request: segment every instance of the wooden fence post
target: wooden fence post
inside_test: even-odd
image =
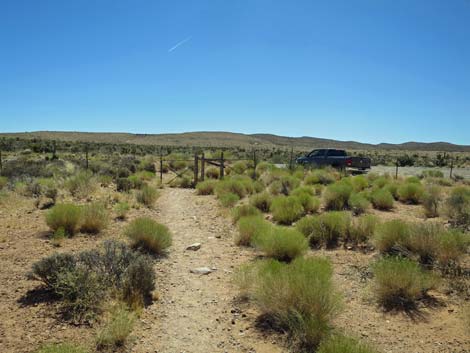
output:
[[[396,164],[395,180],[396,179],[398,178],[398,170],[399,164],[397,159]]]
[[[160,183],[163,184],[163,157],[161,152],[160,155]]]
[[[198,171],[199,161],[198,155],[199,154],[195,153],[194,162],[194,186],[196,186],[198,182],[198,181],[199,169]]]
[[[224,177],[224,154],[222,150],[220,160],[220,179],[223,179]]]
[[[253,153],[253,161],[254,165],[253,174],[253,180],[256,180],[256,171],[257,163],[256,154],[256,150],[254,150]]]
[[[289,164],[289,169],[292,170],[293,168],[293,147],[291,147],[290,159]]]
[[[200,177],[201,181],[204,181],[205,177],[205,155],[203,151],[201,158],[201,170]]]
[[[87,168],[85,169],[88,170],[89,166],[88,151],[89,153],[88,149],[89,151],[88,143],[85,148],[86,165],[85,167]]]
[[[3,168],[2,154],[2,150],[0,147],[0,175],[2,174]]]
[[[451,158],[450,173],[450,177],[449,175],[450,179],[452,179],[453,165],[453,158]]]

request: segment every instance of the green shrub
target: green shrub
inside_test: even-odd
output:
[[[130,207],[128,203],[126,202],[120,202],[116,204],[114,208],[114,211],[116,214],[117,219],[124,220],[125,220],[130,209]]]
[[[112,309],[110,316],[105,325],[98,332],[96,340],[97,350],[114,350],[125,345],[126,342],[133,329],[134,324],[136,320],[136,315],[123,305],[118,305]]]
[[[374,236],[375,230],[379,222],[378,218],[373,215],[363,215],[353,219],[349,229],[348,235],[348,239],[355,245],[365,243]]]
[[[80,346],[75,343],[55,343],[53,344],[46,344],[34,352],[37,353],[89,353],[89,351],[85,348]]]
[[[131,190],[133,186],[133,183],[127,178],[123,178],[121,177],[116,180],[116,187],[118,192],[127,192]]]
[[[192,177],[188,175],[183,175],[175,178],[169,183],[170,187],[175,188],[191,188],[193,184],[192,181]]]
[[[92,173],[87,171],[83,171],[73,176],[69,177],[65,184],[66,187],[73,196],[77,197],[84,198],[93,193],[97,185]]]
[[[148,207],[152,207],[156,201],[159,195],[158,191],[154,188],[146,185],[136,193],[136,198],[138,202]]]
[[[428,218],[439,217],[439,207],[442,200],[442,191],[440,186],[431,184],[427,186],[425,191],[421,199],[424,209],[425,216]]]
[[[132,189],[140,189],[145,185],[144,180],[140,178],[136,175],[135,174],[133,175],[129,175],[131,176],[127,177],[128,182],[129,182]]]
[[[328,186],[325,191],[323,197],[326,210],[344,210],[347,206],[348,200],[351,194],[352,190],[352,186],[345,182],[338,182]]]
[[[206,181],[199,182],[196,186],[196,191],[198,195],[210,195],[214,194],[214,192],[217,182],[216,180],[204,180]]]
[[[310,236],[310,245],[313,247],[324,245],[329,248],[337,246],[340,239],[347,239],[349,227],[350,227],[351,219],[349,213],[342,211],[335,211],[324,213],[311,219],[313,231]]]
[[[220,169],[216,167],[210,167],[205,170],[205,176],[211,179],[219,179],[220,175]]]
[[[398,190],[400,183],[399,183],[395,181],[389,183],[383,188],[386,190],[392,195],[395,200],[397,200],[399,199]]]
[[[223,207],[233,207],[240,199],[240,198],[237,194],[229,192],[227,193],[225,193],[219,196],[219,200]]]
[[[268,192],[264,191],[264,192],[252,195],[250,199],[250,204],[258,209],[263,212],[268,212],[270,208],[272,201],[272,197]]]
[[[282,224],[291,224],[297,220],[301,217],[304,211],[303,207],[300,201],[296,197],[290,196],[278,196],[272,199],[272,203],[270,209],[273,215],[273,220]]]
[[[291,194],[292,196],[297,198],[300,202],[301,203],[305,213],[310,213],[317,212],[320,206],[320,200],[312,195],[314,192],[312,188],[302,187],[294,190]]]
[[[281,188],[280,192],[285,195],[290,195],[292,191],[300,185],[300,180],[293,176],[289,175],[280,178],[280,184]]]
[[[257,237],[263,236],[264,233],[269,233],[271,228],[271,224],[259,216],[245,216],[240,218],[238,222],[238,228],[239,232],[235,239],[235,244],[238,245],[247,246],[251,245],[253,240]]]
[[[420,179],[416,176],[409,176],[411,177],[407,177],[405,181],[407,183],[414,183],[419,184],[421,183]]]
[[[435,278],[422,270],[416,262],[407,259],[396,257],[382,258],[372,266],[374,277],[373,290],[380,304],[387,309],[407,309],[416,305],[416,301],[426,295],[427,291],[435,286],[436,282]]]
[[[464,228],[470,226],[470,188],[465,186],[460,186],[452,189],[451,193],[449,197],[446,202],[447,210],[449,218],[455,226],[460,226]]]
[[[358,175],[351,178],[350,181],[354,191],[357,192],[363,191],[365,189],[369,186],[369,183],[366,177],[362,175]]]
[[[281,180],[275,180],[269,185],[268,189],[270,193],[270,194],[275,195],[280,195],[282,192],[282,183],[279,181]]]
[[[366,197],[361,193],[352,193],[348,200],[348,204],[354,214],[357,215],[361,214],[367,211],[370,207],[370,203]]]
[[[432,170],[423,170],[420,176],[422,178],[443,178],[444,176],[443,172],[439,170],[434,170],[430,169]]]
[[[333,335],[322,341],[316,353],[378,353],[375,349],[370,346],[355,339],[341,335]]]
[[[441,234],[445,233],[445,229],[441,226],[437,224],[426,222],[428,223],[420,223],[410,226],[410,230],[408,238],[405,242],[404,245],[408,250],[418,256],[418,261],[422,264],[432,264],[436,259],[439,249],[439,239]]]
[[[78,230],[80,226],[82,211],[80,207],[72,204],[58,204],[51,208],[46,215],[46,223],[54,233],[59,229],[62,228],[68,236],[73,236]]]
[[[308,248],[308,243],[305,237],[299,232],[293,229],[277,226],[273,226],[267,231],[262,231],[253,238],[253,245],[262,251],[267,256],[282,261],[289,261],[305,253]]]
[[[260,215],[260,211],[255,207],[251,205],[241,205],[239,206],[234,208],[231,212],[233,223],[236,223],[241,217],[250,216],[256,216]]]
[[[381,253],[392,254],[399,252],[403,252],[407,245],[409,241],[411,230],[410,224],[400,220],[392,220],[383,223],[378,226],[376,230],[374,238],[374,242],[377,248]]]
[[[372,185],[373,188],[375,189],[379,189],[383,188],[390,183],[390,177],[386,176],[380,176],[373,180]]]
[[[459,260],[461,256],[465,254],[468,248],[470,241],[469,236],[457,230],[452,230],[441,233],[439,237],[439,244],[438,251],[436,256],[439,263],[442,267],[446,267],[450,265],[456,264]]]
[[[381,210],[389,210],[393,208],[394,200],[392,194],[388,191],[384,189],[376,189],[378,190],[374,190],[371,194],[371,200],[374,207],[375,208]]]
[[[155,254],[161,254],[172,244],[172,238],[169,229],[164,225],[157,223],[152,218],[142,217],[134,220],[125,228],[125,233],[132,241],[134,247],[141,248]]]
[[[236,194],[240,198],[242,198],[249,194],[253,192],[253,184],[252,180],[248,177],[242,176],[235,176],[226,178],[218,182],[215,189],[215,193],[219,199],[223,194],[232,193]]]
[[[107,226],[109,218],[107,210],[103,204],[99,203],[92,203],[92,204],[83,205],[81,215],[81,224],[80,228],[81,232],[92,234],[96,234],[100,232]]]
[[[418,204],[420,203],[424,193],[424,189],[423,186],[419,183],[411,182],[407,182],[403,184],[398,188],[398,193],[399,199],[403,202],[414,204]]]
[[[253,183],[253,188],[254,193],[259,193],[263,192],[266,188],[265,184],[260,180],[255,180]]]
[[[327,185],[335,182],[336,181],[336,177],[330,172],[326,170],[322,169],[318,169],[313,171],[305,177],[304,181],[306,185],[310,185],[319,184]]]
[[[293,341],[297,343],[302,348],[315,349],[322,340],[330,333],[332,320],[341,309],[341,297],[334,287],[332,277],[333,270],[329,261],[324,258],[297,258],[289,264],[284,264],[273,260],[259,261],[242,269],[242,276],[238,276],[238,283],[241,288],[247,291],[248,295],[254,300],[263,315],[271,317],[278,325],[286,330]]]
[[[262,174],[271,170],[274,168],[274,165],[270,163],[263,161],[259,163],[258,163],[256,167],[256,169],[257,173]]]
[[[248,167],[246,162],[244,161],[236,161],[231,167],[232,170],[234,174],[242,174],[246,171]]]
[[[305,216],[298,221],[295,226],[297,230],[301,233],[306,237],[309,238],[317,228],[316,229],[316,225],[317,217],[311,216]]]

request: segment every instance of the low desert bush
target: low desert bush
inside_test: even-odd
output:
[[[85,348],[80,346],[75,343],[55,343],[53,344],[46,344],[34,352],[37,353],[89,353],[89,351]]]
[[[193,185],[191,176],[187,175],[185,175],[177,177],[170,182],[170,187],[175,188],[191,188],[192,186]]]
[[[211,179],[219,179],[220,175],[220,169],[216,167],[210,167],[205,170],[205,176]]]
[[[93,203],[82,206],[81,215],[81,220],[80,231],[84,233],[95,234],[100,233],[107,226],[109,218],[108,212],[105,206],[101,203]]]
[[[424,209],[425,216],[428,218],[439,217],[439,207],[442,200],[442,190],[440,186],[433,184],[429,184],[431,185],[427,185],[424,193],[421,198]]]
[[[136,315],[127,308],[125,304],[119,304],[112,308],[108,318],[105,324],[98,332],[96,339],[96,345],[98,350],[114,351],[118,348],[124,346],[133,329],[134,324],[136,320]]]
[[[380,176],[373,180],[372,184],[372,188],[375,189],[379,189],[383,188],[390,183],[391,180],[389,176]]]
[[[470,187],[463,186],[459,186],[452,189],[449,197],[446,202],[448,216],[451,221],[453,225],[458,226],[464,228],[470,226]]]
[[[236,174],[243,174],[248,168],[248,166],[246,162],[244,161],[236,161],[231,167],[233,173]]]
[[[250,204],[258,209],[263,212],[269,212],[272,200],[272,196],[267,192],[266,191],[252,195],[250,199]]]
[[[341,335],[332,335],[320,343],[320,346],[316,352],[319,353],[377,353],[377,350],[373,348],[369,345],[358,340],[357,339]]]
[[[260,215],[260,211],[255,207],[251,205],[242,205],[235,207],[231,212],[233,223],[236,223],[241,217],[250,216],[256,216]]]
[[[397,200],[399,199],[398,190],[400,183],[396,181],[392,181],[385,185],[384,189],[389,192],[393,197],[396,201]]]
[[[285,195],[290,195],[292,191],[300,185],[300,179],[297,178],[291,175],[287,175],[280,178],[279,182],[280,182],[281,189],[280,192]]]
[[[142,217],[134,220],[127,226],[124,232],[132,241],[134,247],[143,249],[144,250],[156,254],[161,254],[171,245],[172,241],[171,233],[167,227],[154,221],[153,219],[146,217]]]
[[[67,236],[73,236],[79,229],[82,215],[82,211],[80,207],[72,204],[57,204],[47,212],[46,217],[46,223],[54,233],[55,232],[60,229],[63,229]]]
[[[295,258],[304,254],[308,248],[308,243],[305,237],[299,232],[297,230],[279,226],[273,226],[267,231],[262,231],[253,238],[253,245],[260,250],[267,256],[282,261],[290,261]]]
[[[417,263],[411,260],[398,257],[387,257],[379,260],[372,266],[374,275],[373,290],[380,304],[387,309],[406,309],[416,306],[416,301],[425,296],[428,290],[433,288],[436,284],[436,279],[430,274],[421,269]]]
[[[136,196],[137,201],[142,204],[148,207],[152,207],[157,199],[159,195],[157,190],[150,186],[146,185],[144,186],[143,186],[141,190],[137,191]]]
[[[350,181],[354,191],[357,192],[363,191],[365,189],[369,186],[369,183],[367,179],[364,175],[358,175],[351,178]]]
[[[69,177],[66,181],[65,186],[74,197],[84,198],[91,194],[96,188],[97,184],[91,172],[86,171],[82,171],[73,176]]]
[[[424,189],[422,185],[420,183],[412,182],[407,182],[399,186],[398,190],[398,194],[400,201],[412,204],[418,204],[420,203],[424,193]]]
[[[232,176],[234,177],[229,177],[222,180],[217,183],[215,190],[216,195],[220,198],[224,194],[228,193],[232,193],[236,194],[240,198],[242,198],[249,194],[253,192],[253,184],[252,180],[248,177],[242,176]]]
[[[394,254],[403,252],[406,248],[409,241],[411,230],[411,226],[407,223],[403,221],[399,220],[390,220],[392,221],[387,221],[379,225],[376,230],[374,237],[374,241],[375,245],[380,252],[384,254]]]
[[[393,209],[394,199],[391,193],[385,189],[376,189],[378,190],[374,190],[371,194],[371,201],[374,207],[375,208],[381,210],[389,210]]]
[[[269,185],[268,189],[269,193],[274,196],[282,194],[282,183],[279,181],[281,180],[275,180]]]
[[[228,193],[224,193],[218,197],[220,202],[221,203],[223,207],[228,207],[226,208],[233,207],[240,199],[240,198],[237,194],[230,192],[226,192]]]
[[[352,193],[348,200],[348,204],[350,208],[355,215],[359,215],[365,212],[369,209],[371,204],[367,198],[365,197],[363,193]]]
[[[323,197],[326,210],[335,210],[339,211],[345,209],[348,204],[348,200],[352,192],[352,187],[349,183],[343,182],[338,182],[328,186],[325,191]]]
[[[126,202],[118,202],[114,207],[114,211],[116,215],[116,218],[121,220],[125,220],[130,209],[130,207],[128,203]]]
[[[349,228],[348,235],[348,239],[352,244],[357,245],[363,243],[365,243],[374,236],[375,230],[379,222],[378,218],[373,215],[363,215],[353,219]]]
[[[320,201],[317,197],[313,196],[314,192],[314,190],[310,188],[306,187],[302,187],[294,190],[291,194],[292,196],[297,198],[300,202],[301,203],[305,213],[314,213],[318,211],[320,206]]]
[[[305,177],[304,181],[306,185],[308,185],[321,184],[326,185],[334,183],[337,179],[336,174],[335,176],[332,172],[325,169],[316,169],[318,170],[314,170]]]
[[[217,182],[216,180],[210,180],[210,179],[198,183],[196,186],[196,191],[198,195],[210,195],[214,194],[214,192]]]
[[[281,224],[289,225],[298,220],[304,213],[304,209],[300,201],[296,197],[290,196],[278,196],[273,198],[272,203],[270,209],[273,215],[273,220]]]
[[[117,191],[122,192],[129,192],[133,187],[133,183],[127,178],[123,178],[121,177],[116,179],[116,187]]]
[[[238,245],[247,246],[251,245],[255,238],[262,236],[266,233],[270,232],[272,225],[260,216],[249,216],[241,217],[238,222],[238,233],[235,239],[235,244]]]
[[[289,334],[292,341],[305,349],[315,349],[322,340],[330,333],[332,321],[341,308],[341,297],[333,284],[332,275],[333,271],[330,262],[326,259],[315,257],[313,258],[297,258],[289,264],[284,264],[273,260],[259,261],[242,269],[243,275],[238,277],[238,283],[256,303],[263,315],[269,317]]]
[[[420,175],[419,177],[422,178],[443,178],[444,176],[443,172],[440,170],[434,170],[430,169],[432,170],[423,170]]]
[[[439,237],[439,242],[438,251],[436,257],[438,261],[440,266],[444,268],[457,264],[462,255],[466,254],[469,244],[470,246],[470,239],[468,235],[461,232],[457,230],[449,230],[441,233]]]
[[[329,248],[337,246],[340,239],[347,240],[349,228],[351,223],[351,218],[348,212],[342,211],[334,211],[330,212],[324,213],[311,219],[311,226],[313,230],[310,236],[310,244],[312,247],[325,246]]]

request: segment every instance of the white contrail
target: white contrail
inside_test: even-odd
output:
[[[169,49],[168,48],[168,53],[172,52],[174,50],[180,46],[184,44],[193,38],[191,37],[193,36],[190,36],[186,38],[179,42],[175,45]]]

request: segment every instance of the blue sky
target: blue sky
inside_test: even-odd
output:
[[[261,132],[292,136],[310,136],[367,142],[446,141],[470,145],[470,0],[327,0],[321,1],[201,0],[187,1],[127,0],[0,0],[0,132],[45,130],[112,131],[151,133],[195,131],[228,131],[250,133]]]

